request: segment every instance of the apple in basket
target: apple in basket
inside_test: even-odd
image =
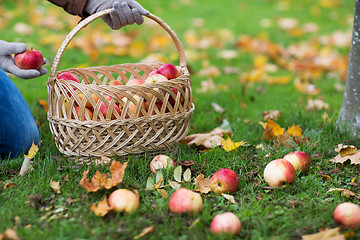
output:
[[[75,110],[80,121],[89,120],[91,120],[93,116],[93,112],[88,108],[84,107],[85,111],[83,115],[81,115],[80,110],[81,112],[81,107],[76,105]],[[74,119],[76,118],[74,117],[73,117]]]
[[[85,107],[90,108],[96,107],[95,106],[97,103],[99,99],[99,97],[94,93],[91,94],[91,98],[92,98],[95,104],[94,107],[92,104],[90,100],[88,98],[87,100],[85,94],[81,92],[78,95],[79,98],[81,102],[85,101],[83,100],[86,99],[86,101]]]
[[[144,80],[135,78],[130,80],[124,85],[129,86],[135,86],[144,84]]]
[[[124,85],[122,81],[118,80],[113,80],[109,81],[108,85],[111,86],[115,86]]]
[[[70,72],[63,72],[56,78],[64,80],[69,80],[74,81],[78,83],[80,83],[80,82],[76,75]]]
[[[109,109],[110,104],[111,106],[112,96],[108,95],[104,98],[108,101],[108,105],[104,102],[101,103],[100,107],[100,111],[104,118],[107,118],[108,113]],[[114,119],[116,118],[115,111],[117,112],[120,117],[121,113],[121,110],[117,104],[115,102],[113,105],[113,110],[110,119]]]
[[[160,74],[164,76],[168,79],[172,79],[176,78],[180,76],[180,72],[177,68],[177,67],[172,64],[168,63],[161,65],[156,71],[157,74]]]
[[[22,69],[33,69],[40,70],[42,65],[43,65],[44,61],[43,54],[42,56],[41,52],[33,48],[28,48],[30,49],[26,49],[24,52],[15,54],[14,59],[15,65]]]
[[[164,76],[160,74],[154,74],[152,75],[151,75],[146,78],[144,83],[146,84],[155,83],[167,81],[169,80]],[[148,93],[148,95],[150,99],[154,97],[155,96],[151,93]],[[161,102],[161,99],[157,98],[156,101],[157,102]],[[157,88],[153,88],[153,90],[158,91],[160,90]],[[162,95],[164,95],[163,93]]]
[[[131,118],[135,117],[134,118],[143,116],[141,110],[139,110],[139,114],[137,115],[136,116],[136,111],[139,105],[140,105],[140,109],[142,108],[145,109],[145,105],[144,100],[143,101],[139,95],[133,95],[135,96],[131,96],[134,98],[135,102],[134,102],[129,99],[125,97],[122,99],[124,102],[124,107],[121,109],[125,110],[125,107],[128,103],[128,107],[126,116]],[[140,104],[141,101],[141,106]]]

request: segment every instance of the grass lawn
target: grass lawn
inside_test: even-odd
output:
[[[24,176],[18,176],[23,159],[3,160],[0,165],[0,233],[13,226],[21,239],[131,239],[138,235],[147,227],[154,226],[154,230],[146,235],[142,239],[233,239],[226,235],[216,236],[210,232],[210,222],[216,214],[228,211],[235,213],[242,222],[242,231],[234,239],[300,239],[303,235],[317,233],[322,229],[339,227],[333,220],[333,211],[338,204],[347,201],[360,204],[359,196],[347,198],[338,191],[328,192],[332,188],[347,189],[360,196],[360,165],[334,164],[330,160],[338,154],[334,151],[338,144],[360,146],[359,142],[347,133],[340,133],[335,123],[341,106],[350,41],[354,7],[355,1],[335,0],[311,0],[288,1],[255,0],[249,1],[224,0],[220,2],[201,0],[184,0],[178,1],[144,0],[139,2],[151,12],[165,21],[177,34],[183,44],[191,73],[195,111],[192,118],[189,134],[208,132],[225,123],[232,133],[231,139],[236,142],[246,141],[247,145],[228,152],[219,147],[206,152],[183,145],[166,153],[177,162],[193,160],[191,167],[192,179],[201,174],[208,178],[220,168],[230,168],[239,175],[240,187],[234,195],[236,205],[214,193],[202,194],[203,208],[200,214],[172,214],[168,208],[169,197],[175,190],[165,186],[169,196],[166,200],[156,191],[146,191],[147,178],[151,175],[148,167],[151,160],[150,156],[131,156],[121,162],[128,161],[123,182],[113,189],[89,193],[79,185],[82,174],[88,167],[77,164],[61,156],[53,141],[44,109],[39,105],[38,100],[47,100],[46,86],[48,75],[30,80],[12,79],[28,103],[39,126],[42,142],[33,162],[34,171]],[[145,24],[125,27],[121,34],[114,33],[100,19],[82,30],[69,45],[61,59],[59,69],[138,62],[150,57],[178,64],[178,55],[172,43],[162,29],[147,20]],[[48,62],[45,66],[49,71],[59,45],[80,19],[45,1],[3,1],[0,10],[0,34],[2,40],[24,42],[42,51]],[[297,174],[295,182],[282,189],[269,188],[263,178],[264,168],[269,162],[295,150],[305,151],[310,155],[312,163],[308,174]],[[117,188],[136,189],[140,194],[140,208],[131,214],[110,213],[103,217],[96,216],[90,209],[91,205],[100,201]],[[293,125],[299,126],[306,141],[292,146],[277,144],[264,138],[264,129],[258,122],[264,121],[262,113],[271,110],[279,110],[282,114],[275,122],[286,130]],[[360,229],[341,228],[347,239],[360,239]],[[328,105],[318,110],[307,109],[309,100],[320,100]],[[93,166],[89,167],[89,176],[93,176],[97,169],[104,173],[109,171],[109,166]],[[61,193],[56,193],[50,187],[50,181],[60,181]],[[173,171],[163,171],[165,183],[174,179]],[[193,180],[182,184],[184,188],[194,189]],[[226,111],[218,113],[211,104],[216,103]],[[7,183],[14,183],[14,187],[4,188]]]

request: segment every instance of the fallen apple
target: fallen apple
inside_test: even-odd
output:
[[[133,212],[137,210],[139,206],[139,197],[137,193],[126,189],[118,189],[111,193],[108,200],[109,206],[116,212],[123,212],[123,211],[127,213]]]
[[[158,155],[154,157],[150,163],[150,172],[152,173],[156,173],[158,169],[171,168],[175,166],[175,164],[174,160],[169,157],[170,156],[164,155]]]
[[[340,224],[346,227],[353,228],[360,227],[360,207],[357,205],[353,203],[347,202],[343,202],[336,207],[333,213],[335,222]]]
[[[305,173],[309,170],[310,166],[310,158],[308,154],[302,151],[294,151],[296,152],[291,152],[285,155],[283,158],[284,159],[290,162],[293,166],[296,172],[302,171],[300,172]]]
[[[180,72],[177,68],[177,67],[172,64],[168,63],[162,65],[157,69],[156,73],[164,76],[168,79],[172,79],[176,78],[180,76]]]
[[[238,176],[234,171],[230,169],[224,168],[225,169],[221,169],[214,173],[210,180],[210,187],[213,192],[217,194],[222,193],[233,193],[237,191],[239,184],[239,180]]]
[[[29,48],[31,49],[26,49],[25,52],[15,54],[14,59],[15,65],[22,69],[33,69],[40,70],[44,62],[44,60],[43,56],[40,51],[37,50],[33,48]]]
[[[267,184],[272,187],[281,187],[285,185],[283,184],[289,184],[293,182],[295,178],[296,173],[294,168],[292,164],[288,161],[284,159],[277,159],[268,163],[264,170],[264,178]]]
[[[180,188],[174,192],[170,198],[168,206],[169,206],[169,210],[173,213],[193,213],[200,212],[203,204],[202,199],[200,194],[188,189],[182,188]]]
[[[211,231],[216,234],[224,233],[227,234],[236,235],[240,232],[241,228],[241,222],[237,216],[234,213],[230,212],[226,212],[217,215],[214,217],[211,223],[210,228]]]

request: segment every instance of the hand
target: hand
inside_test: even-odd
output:
[[[47,73],[47,69],[46,68],[42,68],[38,71],[39,70],[32,70],[34,69],[27,70],[21,69],[15,65],[14,58],[12,55],[13,54],[24,52],[26,49],[26,44],[22,43],[12,43],[1,40],[0,41],[0,66],[3,70],[16,76],[23,79],[37,78]],[[46,59],[44,59],[44,64],[46,63]]]
[[[150,12],[143,8],[140,4],[133,0],[88,0],[84,8],[85,11],[90,15],[103,10],[112,8],[110,14],[102,17],[103,21],[108,24],[110,28],[116,30],[128,25],[134,24],[135,22],[139,25],[144,22],[143,15],[148,15]]]

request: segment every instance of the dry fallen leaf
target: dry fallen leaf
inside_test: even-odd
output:
[[[135,236],[134,239],[138,239],[143,237],[149,233],[153,231],[154,231],[155,227],[155,225],[152,225],[152,226],[145,228],[144,228],[140,234]]]
[[[247,143],[244,141],[238,142],[234,142],[229,138],[225,139],[227,140],[222,140],[222,148],[227,152],[228,152],[232,151],[245,144]]]
[[[209,149],[214,148],[218,146],[221,146],[225,135],[230,135],[230,132],[219,128],[214,128],[211,132],[207,133],[199,134],[188,135],[188,136],[184,138],[183,143],[187,144],[190,148],[193,144],[194,145],[201,148],[202,149]]]
[[[60,182],[58,181],[52,181],[51,179],[50,186],[56,193],[60,193]]]
[[[205,178],[203,174],[199,174],[194,180],[195,187],[194,190],[203,193],[207,194],[207,193],[211,191],[210,184],[210,178]]]
[[[263,120],[266,121],[269,119],[271,119],[275,121],[276,121],[281,117],[282,113],[278,110],[270,110],[268,111],[264,111],[262,114]]]
[[[222,196],[233,204],[237,204],[236,203],[234,196],[232,195],[221,193]]]
[[[302,240],[344,240],[346,239],[344,235],[342,234],[340,234],[340,228],[335,228],[331,229],[326,229],[315,234],[304,235],[302,236]]]
[[[0,240],[20,240],[20,239],[17,234],[15,230],[10,228],[4,231],[4,232],[0,234]]]
[[[106,195],[105,198],[97,204],[93,204],[90,208],[95,214],[97,216],[105,216],[108,212],[112,210],[112,207],[110,207],[107,201]]]
[[[6,189],[11,188],[16,186],[16,184],[12,182],[8,182],[4,185],[4,189]]]
[[[311,100],[313,99],[308,99],[306,108],[305,109],[307,110],[314,111],[327,110],[329,106],[329,105],[322,100],[321,99]]]
[[[348,198],[351,197],[355,197],[359,199],[359,196],[355,193],[347,189],[337,188],[332,188],[330,189],[326,192],[340,191],[342,194],[343,195]]]
[[[335,151],[339,153],[335,158],[330,160],[332,162],[339,163],[343,163],[347,161],[348,160],[350,160],[351,164],[360,164],[360,150],[356,150],[358,149],[354,146],[351,146],[339,144],[337,148],[335,148]]]
[[[91,180],[87,179],[87,175],[89,170],[83,172],[83,176],[79,184],[81,186],[90,192],[95,192],[101,188],[103,187],[107,189],[109,189],[121,183],[123,179],[127,165],[127,161],[123,164],[117,161],[113,161],[110,167],[111,177],[112,178],[109,178],[109,174],[101,174],[98,169],[95,174]]]

